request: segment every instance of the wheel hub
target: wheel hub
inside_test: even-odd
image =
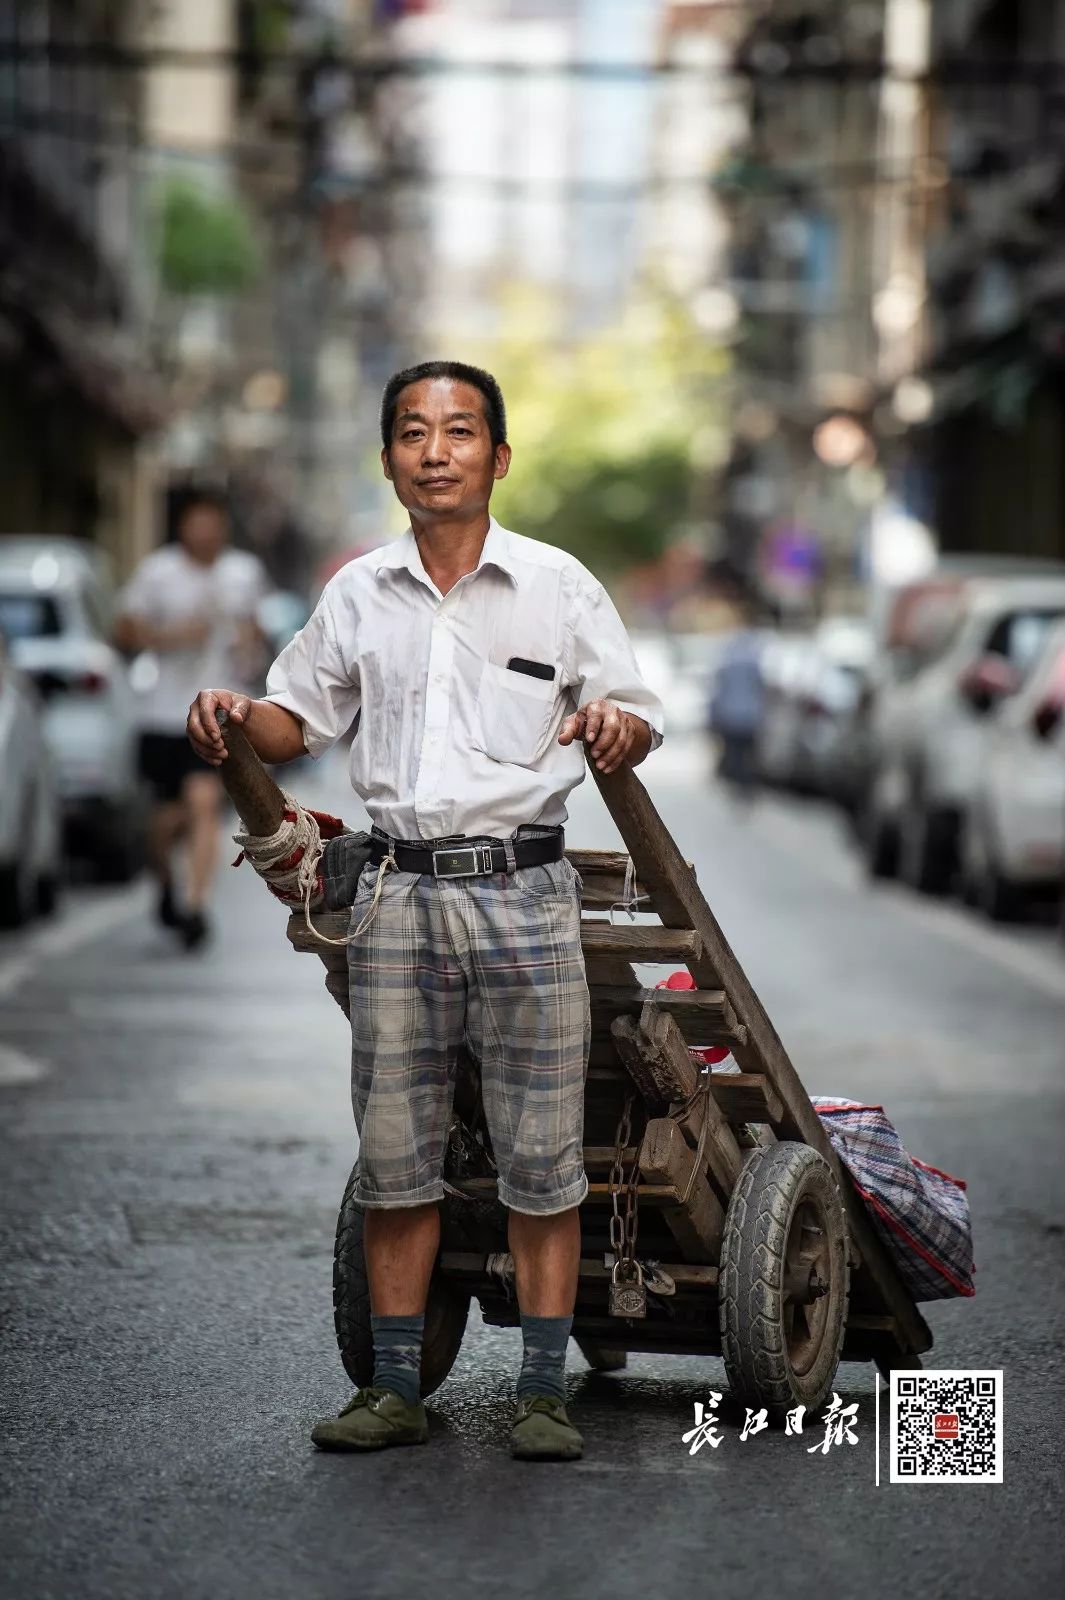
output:
[[[831,1285],[831,1266],[828,1234],[820,1205],[816,1200],[809,1198],[802,1201],[794,1213],[785,1249],[782,1320],[789,1361],[795,1373],[801,1375],[810,1369],[816,1359],[825,1331]]]

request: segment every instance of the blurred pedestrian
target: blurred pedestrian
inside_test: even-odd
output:
[[[579,888],[564,851],[565,798],[586,771],[582,743],[603,773],[642,760],[660,736],[661,704],[643,682],[625,629],[602,585],[568,553],[503,529],[489,514],[490,493],[510,467],[503,400],[494,377],[461,363],[424,363],[389,380],[382,405],[382,465],[411,521],[404,537],[348,564],[327,584],[313,617],[273,665],[263,701],[205,689],[189,710],[189,736],[202,757],[217,765],[225,754],[215,712],[223,706],[268,762],[324,753],[362,713],[349,770],[373,822],[371,856],[356,888],[348,953],[354,1108],[361,1141],[358,1203],[366,1212],[364,1236],[375,1358],[373,1383],[311,1434],[319,1448],[361,1450],[425,1442],[429,1435],[419,1387],[427,1292],[439,1245],[444,1153],[458,1052],[465,1038],[481,1067],[483,1100],[509,1226],[524,1344],[510,1449],[519,1458],[575,1459],[583,1445],[565,1410],[564,1368],[577,1288],[581,1236],[578,1208],[589,1187],[583,1164],[583,1095],[588,1045],[589,997],[581,947]]]
[[[223,793],[217,773],[206,771],[187,742],[186,723],[189,702],[204,681],[229,681],[253,690],[260,682],[267,658],[256,618],[257,609],[269,586],[263,566],[254,555],[229,548],[230,520],[226,499],[213,491],[197,490],[183,503],[177,519],[177,541],[152,552],[133,575],[122,596],[115,638],[122,649],[152,652],[156,675],[141,697],[140,768],[154,799],[149,824],[149,860],[159,886],[157,913],[161,923],[177,932],[187,950],[199,946],[208,935],[207,906],[220,846]],[[180,897],[175,887],[174,851],[182,840],[185,846],[184,892]]]
[[[717,771],[721,778],[740,799],[748,801],[756,790],[758,778],[758,744],[766,709],[766,691],[762,668],[763,639],[753,624],[753,611],[744,603],[739,618],[739,624],[726,643],[715,673],[709,713],[710,730],[720,742],[721,753]]]

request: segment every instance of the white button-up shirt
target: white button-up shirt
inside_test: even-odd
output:
[[[286,708],[302,721],[307,752],[318,757],[361,715],[350,758],[350,779],[374,823],[400,840],[476,834],[508,838],[522,823],[558,824],[566,820],[565,798],[585,774],[584,746],[556,742],[564,717],[594,699],[604,698],[648,721],[659,744],[663,727],[661,702],[642,681],[628,636],[605,589],[576,559],[559,549],[507,531],[492,519],[477,567],[443,596],[426,573],[412,532],[346,565],[327,585],[311,618],[280,655],[268,675],[266,699]],[[534,677],[507,664],[516,658],[535,663],[544,675]]]

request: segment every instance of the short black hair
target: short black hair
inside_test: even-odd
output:
[[[486,370],[458,361],[437,360],[422,362],[394,374],[388,381],[383,392],[380,417],[382,441],[386,452],[390,447],[398,398],[403,389],[412,384],[429,379],[446,378],[475,387],[481,393],[493,449],[506,442],[506,416],[503,396],[497,380]]]
[[[202,508],[214,510],[229,521],[231,514],[231,509],[228,496],[222,488],[209,484],[186,486],[180,491],[175,514],[175,522],[179,526],[191,511]]]

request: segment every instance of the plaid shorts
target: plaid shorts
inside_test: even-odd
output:
[[[443,1198],[442,1172],[459,1049],[463,1042],[480,1065],[483,1103],[498,1170],[500,1202],[518,1212],[551,1214],[579,1205],[588,1191],[583,1165],[583,1098],[590,1032],[589,997],[581,946],[579,888],[575,870],[564,860],[504,874],[454,879],[387,871],[378,910],[363,933],[348,948],[352,1057],[352,1101],[360,1137],[359,1204],[370,1207],[401,1207]],[[352,915],[352,929],[368,908],[379,869],[371,864],[360,875]]]

